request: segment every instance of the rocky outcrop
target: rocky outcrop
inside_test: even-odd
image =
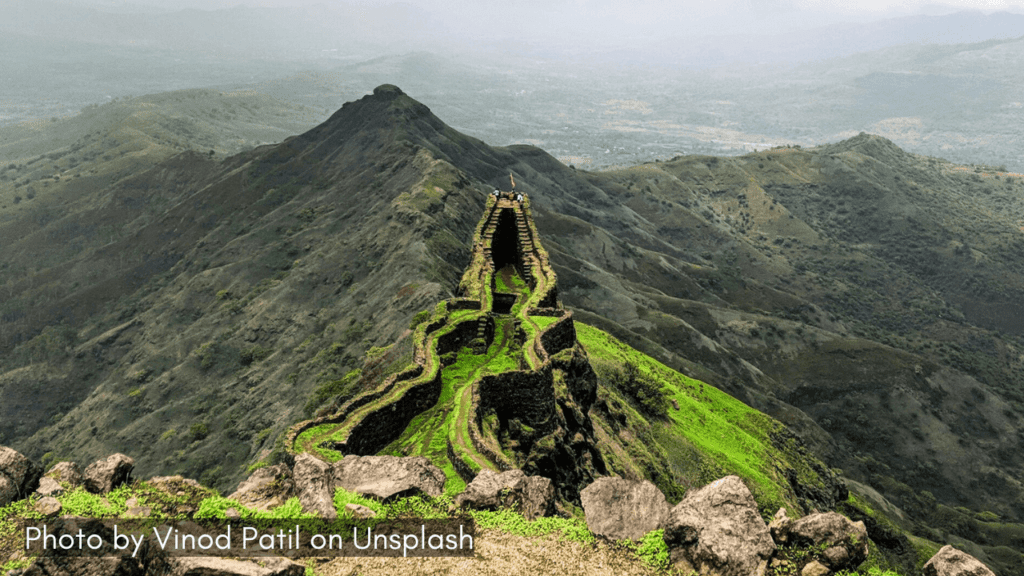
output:
[[[116,453],[103,460],[99,460],[88,466],[83,475],[83,482],[86,489],[92,493],[104,494],[123,484],[129,482],[135,464],[133,459],[121,453]]]
[[[863,522],[854,522],[842,515],[834,512],[811,514],[792,522],[785,534],[785,541],[797,546],[825,546],[821,559],[833,571],[857,568],[866,558],[869,550],[867,530]]]
[[[994,576],[994,573],[974,557],[947,544],[939,550],[923,567],[923,576]]]
[[[446,478],[443,472],[424,457],[368,456],[349,455],[333,464],[334,486],[343,488],[349,491],[383,500],[420,493],[430,496],[440,496],[443,492]]]
[[[314,513],[325,519],[336,519],[337,513],[333,503],[334,487],[332,466],[309,454],[303,453],[296,457],[293,472],[293,480],[302,508],[305,512]]]
[[[665,540],[669,547],[673,566],[684,571],[693,570],[708,576],[762,576],[765,572],[768,560],[776,548],[767,526],[759,515],[756,503],[750,492],[738,476],[727,476],[697,490],[689,491],[681,502],[673,508],[665,527]]]
[[[456,497],[456,506],[492,510],[502,507],[511,506],[519,510],[526,519],[530,520],[549,515],[554,507],[555,493],[553,484],[550,479],[537,476],[527,476],[519,468],[499,473],[488,470],[482,470],[460,495]]]
[[[0,446],[0,507],[16,499],[24,498],[35,490],[42,472],[41,468],[22,454],[8,447]]]
[[[241,483],[236,491],[227,497],[238,501],[241,505],[258,510],[267,510],[284,504],[294,493],[294,484],[291,471],[285,463],[257,469],[250,477]]]
[[[596,535],[613,540],[631,539],[637,541],[647,533],[662,527],[671,510],[663,494],[652,482],[628,480],[616,477],[605,477],[597,480],[585,488],[580,494],[588,528]]]

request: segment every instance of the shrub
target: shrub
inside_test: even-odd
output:
[[[209,431],[207,425],[201,422],[199,422],[194,424],[190,427],[189,431],[192,441],[201,440],[208,436]]]
[[[640,410],[650,416],[658,418],[666,418],[668,414],[669,401],[665,394],[665,390],[659,382],[642,374],[636,364],[627,361],[622,371],[615,370],[610,375],[610,384],[614,386],[634,400]]]

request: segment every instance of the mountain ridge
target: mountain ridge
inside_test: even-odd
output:
[[[687,156],[610,172],[578,172],[533,146],[491,147],[453,130],[395,87],[386,87],[344,107],[317,129],[225,159],[183,154],[118,183],[97,214],[131,204],[156,216],[136,223],[118,243],[52,259],[32,282],[16,280],[13,268],[1,268],[9,295],[4,313],[3,396],[27,400],[3,415],[5,438],[36,457],[58,458],[72,450],[100,456],[145,441],[158,448],[138,458],[140,470],[176,470],[217,486],[230,485],[247,466],[283,457],[285,429],[303,416],[304,399],[361,366],[365,351],[400,340],[414,314],[455,293],[480,209],[491,190],[507,185],[510,171],[533,204],[535,221],[560,281],[560,297],[578,320],[604,328],[682,372],[727,392],[789,425],[819,455],[857,481],[869,483],[909,513],[938,525],[936,541],[968,524],[991,541],[1009,541],[1001,528],[979,524],[975,514],[989,511],[1013,526],[1024,513],[1017,475],[1020,449],[1019,333],[996,333],[986,318],[1011,318],[1019,267],[1012,221],[1023,212],[1014,195],[1024,184],[1012,174],[971,170],[903,152],[886,140],[867,135],[817,149],[778,148],[734,158]],[[898,216],[907,205],[921,222],[891,228],[890,252],[862,245],[873,221]],[[55,311],[88,304],[96,311],[60,325],[24,314],[49,297]],[[966,257],[987,285],[979,294],[942,279]],[[29,406],[34,394],[63,387],[71,391],[50,405]],[[973,313],[969,304],[1003,292],[991,314]],[[95,227],[63,231],[67,243],[97,233]],[[179,185],[169,209],[152,192]],[[963,468],[984,470],[985,484],[957,473]],[[983,224],[973,216],[983,209],[1000,216]],[[936,262],[937,273],[918,269],[925,256]],[[106,286],[88,274],[123,279]],[[40,256],[39,247],[27,246],[23,257]],[[90,289],[96,302],[74,299]],[[972,200],[975,211],[951,210]]]

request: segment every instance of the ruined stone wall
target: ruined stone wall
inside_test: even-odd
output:
[[[496,375],[487,375],[481,378],[478,385],[479,401],[478,416],[494,412],[502,420],[518,419],[525,424],[535,429],[545,429],[551,425],[551,419],[555,409],[555,401],[550,370],[538,371],[511,371]]]
[[[559,320],[547,327],[540,335],[540,341],[548,357],[552,356],[563,350],[570,348],[576,344],[576,334],[571,313],[564,316]]]
[[[301,433],[311,428],[324,424],[330,424],[341,423],[353,412],[360,407],[375,401],[389,393],[398,383],[416,378],[422,374],[424,369],[422,365],[415,364],[409,368],[389,377],[381,387],[375,390],[356,396],[345,403],[335,413],[301,422],[290,429],[286,438],[289,451],[294,454],[294,445],[296,440]]]
[[[365,416],[350,432],[345,448],[346,454],[369,455],[377,453],[396,439],[401,434],[416,415],[436,404],[440,395],[442,383],[440,369],[433,378],[410,387],[399,399]]]

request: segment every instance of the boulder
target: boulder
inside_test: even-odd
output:
[[[517,508],[527,520],[531,520],[551,514],[554,504],[554,486],[550,479],[538,476],[526,476],[519,468],[499,473],[489,470],[481,470],[463,493],[456,497],[455,504],[460,507],[492,510],[502,507],[512,506]]]
[[[283,464],[261,468],[253,472],[248,479],[239,484],[238,489],[228,497],[247,507],[259,510],[268,510],[283,504],[294,495],[294,485],[291,470]]]
[[[303,453],[296,456],[293,471],[293,481],[304,512],[315,513],[326,519],[337,519],[337,513],[333,503],[334,488],[333,483],[333,474],[331,465],[307,453]]]
[[[18,498],[18,492],[14,482],[6,476],[0,473],[0,507],[6,506]]]
[[[11,482],[16,492],[16,499],[25,498],[35,490],[42,473],[41,467],[20,453],[8,447],[0,446],[0,476],[6,476]]]
[[[994,576],[994,573],[973,556],[947,545],[939,550],[924,566],[922,571],[925,576]]]
[[[98,494],[104,494],[129,481],[131,473],[134,467],[134,460],[124,454],[119,453],[109,456],[105,459],[96,461],[88,466],[83,474],[84,486],[90,492]]]
[[[801,569],[800,576],[826,576],[832,573],[830,569],[824,565],[816,561],[813,560],[808,563]]]
[[[45,476],[40,479],[39,484],[35,492],[43,496],[57,496],[62,494],[65,492],[65,488],[56,480],[47,476]]]
[[[525,485],[522,490],[520,498],[520,510],[525,519],[532,520],[541,517],[552,515],[555,505],[555,489],[552,479],[540,476],[527,476]]]
[[[646,533],[662,527],[670,512],[670,508],[663,494],[652,482],[628,480],[617,477],[603,477],[588,485],[580,494],[588,528],[596,535],[613,540],[631,539],[638,542]]]
[[[168,575],[173,576],[302,576],[306,573],[304,566],[283,558],[275,558],[261,559],[261,564],[223,558],[209,557],[182,557],[170,559]]]
[[[440,496],[443,492],[446,477],[443,472],[424,457],[368,456],[349,455],[333,464],[334,488],[340,487],[364,496],[374,497],[382,500],[420,493],[430,496]]]
[[[673,566],[684,571],[693,570],[706,576],[763,576],[769,560],[776,547],[750,492],[738,476],[727,476],[699,489],[688,491],[682,501],[672,509],[665,526],[664,538],[669,548]]]
[[[54,480],[69,488],[74,488],[83,485],[84,481],[81,469],[76,463],[68,461],[64,461],[53,466],[44,476]]]
[[[842,515],[834,512],[810,514],[793,522],[788,531],[788,542],[798,546],[815,546],[824,545],[825,549],[821,559],[834,571],[854,569],[868,557],[868,537],[866,528],[863,522],[854,522]]]
[[[788,517],[787,512],[785,508],[780,508],[776,513],[772,520],[768,525],[769,531],[773,540],[777,546],[781,546],[787,542],[789,531],[794,521]]]
[[[353,519],[370,519],[376,517],[376,512],[370,508],[359,504],[350,503],[345,506],[346,511]]]
[[[35,505],[35,510],[44,516],[56,516],[61,511],[62,506],[56,498],[48,496],[37,501]]]

